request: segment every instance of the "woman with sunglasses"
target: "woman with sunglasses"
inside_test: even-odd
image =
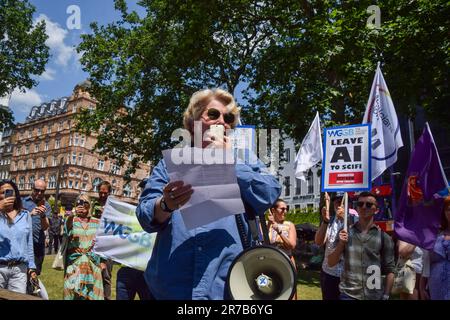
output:
[[[19,191],[15,183],[9,180],[2,180],[0,183],[0,288],[20,293],[26,293],[27,281],[27,271],[31,277],[37,280],[33,249],[32,221],[28,211],[22,208],[22,203]]]
[[[145,275],[146,280],[152,295],[157,299],[224,299],[228,297],[225,287],[228,270],[232,262],[243,249],[242,239],[248,239],[248,229],[243,215],[232,215],[191,230],[186,230],[179,208],[188,202],[194,191],[191,186],[181,181],[170,181],[164,160],[162,160],[153,170],[140,197],[136,213],[144,231],[157,233],[155,244]],[[238,122],[239,112],[236,102],[231,94],[221,89],[207,89],[194,93],[184,114],[183,125],[192,135],[199,131],[204,137],[201,147],[231,149],[230,141],[225,132],[235,127]],[[236,164],[236,176],[243,201],[258,214],[263,214],[276,200],[280,194],[281,189],[275,177],[271,176],[261,161],[252,161],[252,164],[242,163]],[[207,129],[220,128],[216,133],[212,133]],[[221,172],[217,172],[216,180],[221,180]],[[207,215],[211,213],[206,211],[201,213]]]
[[[339,232],[339,241],[334,251],[329,254],[328,259],[328,265],[331,267],[335,266],[340,260],[342,254],[344,262],[339,288],[341,293],[340,300],[388,300],[390,295],[394,279],[394,270],[395,266],[394,257],[394,247],[392,239],[374,223],[374,217],[379,210],[377,198],[373,193],[367,192],[362,192],[358,195],[357,208],[359,219],[354,225],[348,227],[348,231],[344,229]],[[382,282],[382,275],[386,276]]]
[[[104,300],[102,277],[100,265],[100,257],[93,253],[94,240],[100,220],[91,216],[91,201],[88,195],[82,194],[77,198],[76,202],[75,215],[68,217],[64,227],[64,236],[68,236],[68,242],[65,261],[65,266],[64,289],[63,295],[65,300]]]

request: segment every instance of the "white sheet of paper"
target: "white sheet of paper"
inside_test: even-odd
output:
[[[189,230],[215,221],[227,216],[242,213],[245,211],[243,203],[241,198],[235,170],[234,158],[231,151],[224,152],[224,156],[227,161],[220,161],[219,156],[217,162],[212,164],[204,164],[211,163],[211,158],[205,160],[204,157],[210,155],[210,150],[197,148],[189,148],[185,147],[183,151],[185,156],[183,159],[192,159],[197,161],[186,161],[181,164],[179,160],[180,150],[178,149],[163,150],[163,154],[166,164],[169,176],[171,181],[182,180],[186,184],[191,184],[194,191],[189,201],[180,209],[186,228]],[[190,157],[185,155],[190,153]],[[199,161],[202,159],[207,161]]]

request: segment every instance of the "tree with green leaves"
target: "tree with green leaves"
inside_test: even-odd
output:
[[[92,83],[90,92],[98,101],[96,109],[82,113],[77,127],[84,132],[100,131],[97,146],[106,155],[119,160],[122,166],[127,155],[135,154],[130,170],[140,161],[157,160],[163,149],[174,145],[170,138],[174,129],[181,127],[182,114],[192,93],[205,87],[221,86],[234,94],[239,83],[245,92],[242,110],[244,122],[262,128],[279,128],[299,142],[303,138],[317,109],[327,125],[361,122],[377,62],[380,61],[395,104],[399,112],[411,114],[418,103],[431,112],[443,111],[448,101],[448,78],[449,50],[447,38],[449,5],[446,1],[431,1],[387,0],[380,4],[382,22],[379,29],[368,28],[366,24],[370,14],[367,10],[372,1],[320,1],[292,0],[256,2],[247,0],[173,1],[138,1],[147,13],[143,16],[128,11],[125,0],[115,0],[115,8],[121,12],[121,20],[104,26],[91,25],[93,33],[84,35],[78,50],[83,53],[82,64]]]
[[[49,49],[45,43],[47,36],[45,32],[45,21],[33,24],[33,15],[35,8],[27,0],[0,0],[0,98],[7,95],[17,88],[24,91],[25,87],[29,89],[38,84],[37,81],[33,76],[37,76],[43,73],[49,57]],[[10,111],[0,107],[0,130],[13,124],[13,117]]]

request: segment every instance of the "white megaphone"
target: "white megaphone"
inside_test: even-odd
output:
[[[287,300],[292,299],[296,291],[296,285],[297,281],[295,268],[287,255],[281,251],[273,247],[263,245],[244,250],[233,262],[228,272],[227,281],[228,290],[232,299],[237,300]]]

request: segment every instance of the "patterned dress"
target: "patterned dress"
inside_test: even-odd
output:
[[[86,219],[82,219],[74,216],[72,229],[67,231],[67,223],[65,227],[65,233],[69,238],[66,257],[66,265],[64,285],[64,300],[103,300],[104,298],[102,278],[100,264],[100,258],[92,252],[96,231],[101,220],[92,217]]]

